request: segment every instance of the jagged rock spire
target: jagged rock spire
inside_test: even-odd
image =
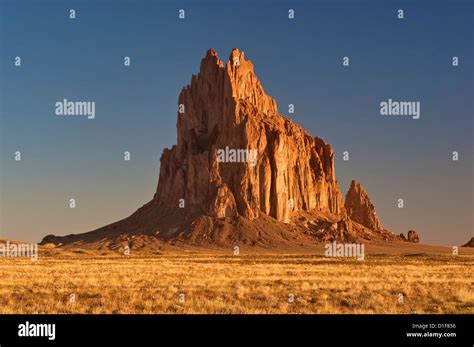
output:
[[[370,229],[378,231],[379,230],[383,230],[381,223],[376,213],[375,208],[370,199],[366,191],[359,183],[354,180],[352,180],[350,187],[346,195],[345,202],[345,208],[348,214],[352,220]]]
[[[342,199],[334,173],[334,156],[332,148],[321,139],[312,137],[303,129],[278,113],[275,100],[266,94],[254,71],[253,63],[245,58],[244,52],[233,49],[225,66],[213,50],[208,50],[200,65],[200,71],[182,91],[178,103],[184,106],[184,112],[178,115],[178,143],[170,150],[166,150],[162,156],[159,182],[155,198],[160,206],[175,207],[177,199],[184,198],[187,203],[201,207],[204,213],[214,217],[222,217],[235,213],[250,219],[257,218],[261,212],[282,221],[288,221],[292,212],[300,210],[322,209],[338,215],[343,209]],[[221,163],[216,160],[216,152],[228,146],[233,149],[257,151],[256,164],[242,163]]]

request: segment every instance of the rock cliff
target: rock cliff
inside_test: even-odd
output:
[[[367,194],[360,185],[353,181],[344,205],[334,170],[334,153],[332,147],[320,138],[311,136],[308,132],[279,113],[275,100],[266,94],[254,71],[253,64],[237,49],[233,49],[226,63],[221,60],[211,48],[201,62],[199,73],[192,76],[190,84],[183,88],[178,98],[177,143],[162,153],[157,188],[152,200],[125,219],[87,233],[60,237],[52,235],[45,236],[42,243],[89,245],[94,248],[116,248],[126,245],[137,248],[153,245],[158,248],[161,242],[223,245],[244,244],[254,246],[280,246],[313,244],[317,241],[367,239],[377,238],[391,240],[400,238],[383,229]]]
[[[354,180],[352,180],[350,187],[346,195],[345,201],[344,205],[348,213],[350,218],[354,221],[372,230],[382,230],[383,228],[379,219],[376,213],[375,207],[372,203],[370,198],[365,190],[359,183]]]
[[[218,218],[240,215],[250,220],[257,218],[262,213],[284,222],[289,222],[291,212],[316,209],[325,210],[338,215],[343,209],[342,199],[334,171],[334,154],[332,148],[321,139],[310,135],[303,129],[278,113],[275,100],[267,95],[255,74],[252,63],[244,58],[244,53],[234,48],[227,63],[223,63],[211,49],[202,61],[199,74],[193,77],[190,84],[182,90],[179,97],[178,134],[177,144],[162,154],[158,187],[154,198],[160,207],[175,209],[181,199],[191,206],[202,209],[202,213]],[[227,149],[242,153],[254,153],[253,162],[242,160],[238,161],[219,161],[218,151]]]

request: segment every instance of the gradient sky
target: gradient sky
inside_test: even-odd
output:
[[[416,229],[424,243],[458,245],[466,242],[473,234],[473,180],[474,8],[472,1],[309,1],[303,2],[263,1],[256,5],[249,1],[177,1],[18,1],[0,0],[0,109],[1,161],[0,237],[37,242],[46,234],[62,235],[89,231],[127,216],[152,198],[157,184],[161,151],[176,143],[177,97],[182,87],[189,83],[207,49],[213,47],[225,62],[234,46],[244,50],[268,94],[277,100],[280,113],[287,115],[287,104],[294,103],[296,112],[290,117],[313,135],[322,137],[333,146],[336,154],[336,174],[344,195],[352,179],[359,181],[368,191],[383,225],[396,233]],[[63,99],[96,101],[96,119],[57,117],[53,104]],[[388,99],[421,102],[421,119],[380,116],[379,103]],[[288,7],[296,9],[296,20],[287,20]],[[186,20],[177,20],[178,8],[186,8]],[[396,19],[397,8],[405,9],[405,20]],[[350,67],[342,67],[342,56],[350,56]],[[452,56],[459,56],[460,67],[451,66]],[[16,150],[22,151],[22,162],[13,161]],[[123,161],[123,151],[131,151],[131,162]],[[68,19],[69,8],[76,9],[76,20]],[[14,67],[14,56],[21,56],[22,67]],[[130,56],[132,65],[123,67],[123,56]],[[460,152],[460,160],[455,162],[450,158],[453,151]],[[342,161],[342,151],[350,151],[350,161]],[[69,209],[69,198],[76,198],[77,208]],[[397,198],[404,198],[405,208],[397,208]]]

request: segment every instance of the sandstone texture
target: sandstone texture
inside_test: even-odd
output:
[[[326,210],[334,214],[341,214],[343,207],[342,200],[334,170],[334,154],[332,148],[321,139],[310,135],[303,129],[278,113],[275,100],[267,95],[255,74],[252,63],[246,60],[243,52],[234,48],[227,63],[223,63],[214,51],[209,50],[201,63],[200,73],[192,78],[190,85],[183,89],[179,97],[179,103],[185,111],[178,115],[178,143],[162,155],[158,188],[154,199],[160,208],[175,209],[180,198],[208,216],[219,218],[239,215],[253,221],[263,213],[283,222],[289,222],[291,212],[316,209]],[[217,162],[217,150],[227,147],[238,150],[256,150],[256,164]]]
[[[356,222],[370,229],[375,230],[381,230],[383,229],[380,221],[376,213],[375,208],[370,199],[367,193],[361,185],[354,180],[352,180],[350,187],[346,195],[345,201],[344,205],[351,219]]]

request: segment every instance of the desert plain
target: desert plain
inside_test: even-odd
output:
[[[461,314],[474,313],[474,249],[460,247],[458,255],[453,255],[452,247],[434,246],[396,242],[381,242],[366,245],[364,261],[359,261],[353,258],[329,258],[324,256],[324,245],[316,245],[311,248],[284,250],[242,248],[237,256],[232,249],[212,249],[165,247],[162,251],[146,252],[131,252],[129,256],[111,251],[52,248],[41,247],[36,261],[26,258],[0,258],[0,314],[22,313],[26,314],[59,313],[74,314],[192,314],[196,313],[217,314],[315,314],[393,313],[397,314],[422,313],[450,313]]]

